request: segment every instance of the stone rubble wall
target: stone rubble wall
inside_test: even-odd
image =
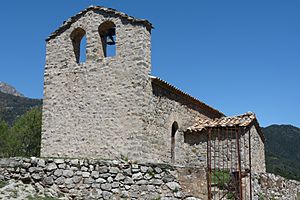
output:
[[[163,164],[135,164],[129,161],[111,160],[58,159],[26,158],[10,158],[8,159],[0,159],[0,181],[6,181],[8,185],[0,189],[0,199],[18,199],[16,195],[20,195],[19,199],[25,199],[36,196],[47,196],[59,199],[137,199],[153,200],[158,199],[164,200],[179,199],[194,200],[207,199],[206,182],[205,171],[198,168],[193,168],[174,166]],[[300,200],[300,182],[292,180],[288,180],[282,177],[268,173],[252,173],[252,182],[253,200]]]
[[[299,200],[300,198],[300,182],[293,180],[288,180],[280,176],[268,173],[254,173],[252,178],[253,192],[253,200]]]
[[[266,172],[265,152],[265,145],[258,133],[255,127],[253,126],[250,131],[251,131],[251,161],[252,169],[251,167],[252,172]]]
[[[206,188],[205,184],[199,185],[201,177],[197,177],[194,181],[187,173],[189,171],[196,171],[190,169],[186,170],[181,167],[178,171],[175,166],[160,164],[135,164],[128,162],[116,160],[100,160],[66,159],[18,158],[0,159],[0,180],[10,181],[14,180],[18,181],[17,185],[23,184],[30,185],[35,188],[37,194],[62,199],[147,199],[151,200],[158,199],[180,199],[195,200],[200,199],[190,195],[197,193],[200,186]],[[203,195],[197,195],[202,197],[201,199],[205,199]],[[194,182],[195,188],[191,188]]]
[[[148,144],[145,144],[146,149],[150,149],[156,162],[171,163],[171,141],[172,123],[177,122],[178,126],[178,130],[175,135],[175,163],[182,165],[195,165],[199,166],[199,160],[196,160],[194,164],[190,162],[195,158],[191,158],[190,150],[190,146],[184,142],[184,130],[193,124],[197,118],[208,118],[205,112],[178,94],[176,94],[154,83],[152,83],[150,88],[148,88],[151,94],[148,99],[150,100],[149,103],[148,110],[145,114],[148,126],[147,127],[147,136]]]
[[[151,66],[151,35],[145,26],[134,24],[117,16],[101,12],[89,11],[71,24],[69,28],[56,37],[48,41],[46,45],[46,62],[44,78],[43,118],[41,152],[42,157],[97,158],[112,159],[119,158],[123,155],[136,160],[150,160],[155,154],[148,149],[143,148],[148,144],[145,129],[147,125],[143,117],[148,108],[145,88],[150,82],[149,77]],[[100,25],[108,21],[113,22],[116,27],[116,55],[112,57],[105,57],[101,56],[102,45],[98,29]],[[77,63],[72,40],[70,35],[79,27],[86,32],[86,61],[82,63]]]

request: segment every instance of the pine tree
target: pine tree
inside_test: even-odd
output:
[[[42,115],[41,108],[33,108],[33,109],[27,112],[15,121],[12,128],[11,127],[11,132],[9,140],[10,148],[10,153],[9,151],[10,156],[23,156],[27,157],[32,156],[39,156],[40,154],[41,129],[42,119]]]

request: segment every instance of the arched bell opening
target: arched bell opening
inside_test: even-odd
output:
[[[84,29],[80,28],[75,28],[77,29],[74,29],[70,36],[70,37],[72,41],[73,49],[75,56],[76,62],[78,63],[82,63],[86,61],[86,32]]]
[[[115,25],[114,23],[110,21],[106,21],[100,25],[98,29],[101,40],[102,46],[102,56],[105,57],[112,57],[116,55],[116,30]]]

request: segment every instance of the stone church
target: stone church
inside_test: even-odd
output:
[[[227,168],[230,160],[239,163],[236,170],[240,171],[243,166],[245,171],[252,167],[252,171],[265,171],[264,146],[264,138],[255,115],[251,113],[230,117],[204,103],[165,81],[157,77],[151,75],[151,31],[153,27],[149,21],[132,17],[113,9],[95,6],[91,6],[67,20],[54,32],[47,38],[46,51],[46,63],[44,77],[44,91],[41,157],[48,157],[87,158],[98,159],[123,159],[141,162],[168,163],[185,166],[196,166],[212,168]],[[81,41],[86,37],[86,49],[82,50]],[[80,59],[86,53],[85,60]]]

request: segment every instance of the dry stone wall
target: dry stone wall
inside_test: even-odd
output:
[[[204,170],[199,168],[184,167],[161,164],[137,164],[130,161],[110,160],[63,159],[23,158],[10,158],[8,159],[0,159],[0,199],[26,199],[30,197],[45,196],[53,197],[59,199],[138,199],[153,200],[157,199],[166,200],[182,199],[189,200],[196,200],[207,199],[207,194],[206,175]],[[298,181],[288,180],[276,175],[267,173],[252,173],[252,182],[253,200],[298,200],[300,197],[300,184]],[[3,186],[4,181],[8,186]]]
[[[38,195],[45,195],[62,199],[143,199],[147,200],[162,199],[178,199],[197,200],[204,195],[199,193],[199,189],[203,188],[201,193],[205,193],[206,186],[201,180],[205,182],[205,175],[201,169],[198,173],[202,176],[190,175],[191,172],[195,173],[197,170],[193,169],[177,168],[171,165],[153,164],[134,164],[129,162],[114,160],[88,160],[68,159],[16,158],[0,159],[0,180],[13,180],[20,181],[24,184],[31,185],[23,188],[34,188]],[[200,197],[196,199],[195,195]]]
[[[280,176],[268,173],[254,173],[252,177],[253,179],[253,200],[299,200],[300,198],[300,182],[293,180],[288,180]]]

